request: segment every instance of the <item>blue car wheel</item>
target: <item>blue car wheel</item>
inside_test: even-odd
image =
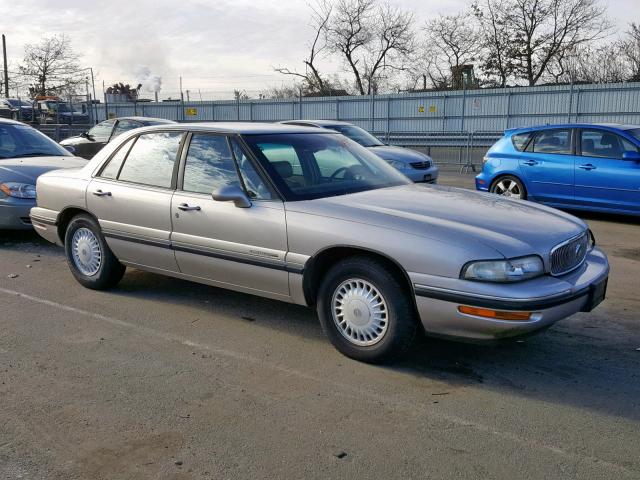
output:
[[[489,190],[490,192],[507,197],[513,198],[526,199],[527,195],[526,190],[523,184],[517,177],[509,175],[497,177],[493,182]]]

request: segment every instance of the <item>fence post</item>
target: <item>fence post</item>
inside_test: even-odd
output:
[[[464,132],[465,108],[466,110],[466,88],[463,88],[462,110],[461,114],[461,118],[460,131]]]
[[[446,93],[445,93],[443,97],[443,103],[442,122],[442,131],[444,132],[446,129],[446,113],[447,99],[448,97]]]
[[[507,89],[507,98],[506,117],[506,121],[505,130],[509,128],[510,113],[511,97],[511,91]]]
[[[375,121],[375,95],[373,91],[373,89],[370,98],[370,131],[372,132],[374,131]]]
[[[339,97],[336,97],[335,103],[336,115],[336,120],[340,120],[340,101]]]
[[[578,118],[580,114],[580,98],[581,90],[579,86],[577,87],[576,96],[575,116],[575,120],[576,124],[579,121]]]
[[[387,104],[386,109],[387,107],[386,124],[386,139],[387,143],[389,143],[390,131],[390,112],[391,100],[390,96],[387,96]]]
[[[568,108],[567,119],[567,123],[571,123],[572,106],[573,100],[573,91],[574,85],[572,81],[570,85],[569,95]]]

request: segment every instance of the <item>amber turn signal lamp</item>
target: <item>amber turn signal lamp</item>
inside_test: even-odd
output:
[[[500,320],[504,320],[525,321],[529,320],[531,316],[531,312],[500,311],[469,306],[458,306],[458,310],[460,313],[493,319]]]

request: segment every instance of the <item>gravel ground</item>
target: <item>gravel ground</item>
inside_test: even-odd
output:
[[[640,478],[640,301],[637,294],[640,265],[640,221],[622,217],[591,215],[585,217],[612,261],[608,298],[595,312],[578,314],[527,340],[498,347],[473,346],[419,338],[406,360],[389,367],[375,367],[345,359],[325,340],[312,310],[132,270],[112,292],[96,292],[81,288],[68,272],[62,250],[45,242],[32,233],[0,232],[0,304],[3,313],[0,343],[0,479],[67,479],[386,478],[623,479]],[[442,174],[442,184],[472,187],[473,175]]]

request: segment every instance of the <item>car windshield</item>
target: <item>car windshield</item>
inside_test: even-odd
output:
[[[361,128],[353,125],[342,125],[339,124],[335,125],[329,125],[325,127],[336,131],[365,147],[381,146],[385,145],[377,139],[377,138]]]
[[[640,128],[636,128],[634,129],[630,129],[625,132],[631,135],[635,138],[639,140],[640,140]]]
[[[72,156],[69,152],[42,133],[32,127],[25,125],[0,124],[0,159],[43,156]]]
[[[23,106],[31,106],[31,104],[25,101],[16,99],[9,99],[6,101],[14,107]]]
[[[51,102],[47,104],[48,108],[52,110],[56,110],[59,112],[70,112],[72,111],[67,104],[63,103]]]
[[[411,183],[407,178],[385,162],[355,142],[336,134],[306,133],[304,134],[248,135],[244,138],[287,200],[308,200],[395,186]]]

